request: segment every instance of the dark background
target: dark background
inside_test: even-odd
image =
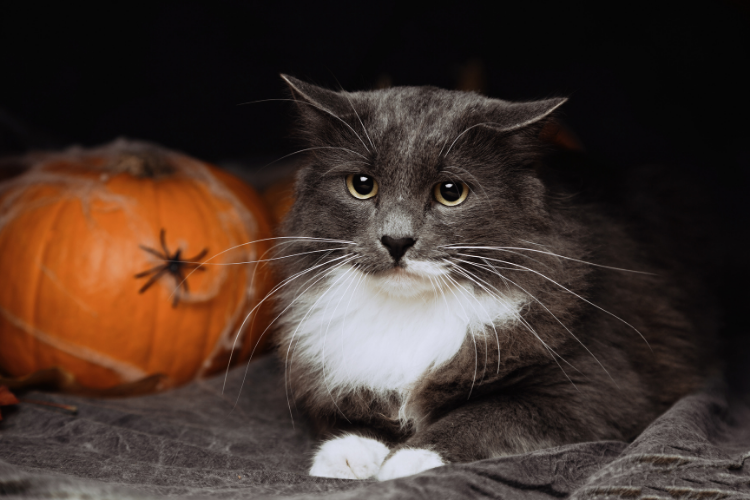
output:
[[[357,3],[225,2],[166,1],[70,4],[65,2],[5,2],[0,9],[0,154],[13,154],[36,148],[59,148],[75,143],[92,146],[120,136],[150,140],[210,161],[255,169],[294,150],[288,134],[291,107],[282,101],[239,105],[244,102],[287,97],[278,74],[284,72],[328,87],[355,90],[384,85],[435,85],[451,89],[466,84],[467,75],[490,96],[513,100],[569,95],[562,118],[573,129],[591,155],[618,170],[649,163],[668,164],[705,180],[706,194],[717,198],[719,224],[729,249],[720,291],[727,311],[725,333],[732,383],[749,390],[748,379],[750,284],[747,192],[750,172],[750,97],[750,71],[750,6],[742,1],[662,2],[485,2],[456,1],[420,3],[381,0]]]

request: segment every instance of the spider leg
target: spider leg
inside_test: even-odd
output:
[[[144,277],[154,272],[156,272],[160,270],[165,267],[165,264],[162,264],[142,272],[135,275],[134,276],[135,278],[139,278]]]
[[[152,249],[153,248],[146,247],[143,245],[139,245],[139,247],[143,250],[156,256],[163,260],[167,260],[169,259],[156,250]]]
[[[144,292],[159,279],[162,275],[168,271],[168,267],[164,264],[161,269],[153,275],[139,291],[140,294]]]
[[[162,248],[164,252],[164,255],[168,257],[170,254],[166,245],[165,236],[165,230],[163,227],[160,232],[160,240]]]
[[[180,286],[184,287],[185,293],[189,293],[189,289],[187,281],[182,273],[179,269],[178,271],[171,273],[174,277],[177,284],[177,288],[175,289],[172,307],[175,308],[178,304],[181,294],[179,290]]]
[[[208,252],[208,248],[204,248],[199,254],[192,258],[188,259],[185,260],[190,261],[189,263],[195,263],[195,261],[199,261],[204,257],[205,257]]]
[[[182,262],[182,267],[195,270],[198,271],[204,271],[207,269],[201,263],[187,262]]]
[[[175,278],[177,281],[179,287],[181,285],[184,289],[186,293],[189,293],[188,281],[186,279],[183,274],[181,270],[178,270],[178,271],[174,273]]]

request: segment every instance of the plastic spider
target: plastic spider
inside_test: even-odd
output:
[[[185,293],[189,292],[188,283],[184,274],[185,269],[205,270],[198,261],[204,257],[208,252],[208,248],[203,249],[199,254],[190,259],[181,260],[181,249],[176,250],[175,254],[170,254],[165,241],[165,230],[161,228],[160,235],[160,241],[163,252],[141,245],[138,246],[143,250],[163,260],[164,263],[135,275],[135,278],[141,278],[149,275],[153,275],[141,288],[138,293],[143,293],[165,274],[168,273],[172,275],[177,284],[177,290],[175,290],[172,307],[176,307],[179,301],[180,294],[178,292],[180,287],[184,288]]]

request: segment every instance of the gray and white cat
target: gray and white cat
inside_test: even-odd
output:
[[[326,440],[315,456],[310,473],[315,476],[391,479],[450,463],[470,461],[581,441],[631,439],[675,400],[700,385],[709,366],[699,331],[705,303],[696,283],[670,257],[670,248],[648,237],[604,201],[578,193],[579,185],[560,174],[565,162],[539,137],[542,128],[566,99],[516,103],[434,88],[396,88],[366,92],[334,92],[284,76],[299,107],[298,129],[307,144],[310,159],[298,173],[294,205],[284,225],[286,238],[277,246],[283,275],[276,343],[286,368],[287,386],[296,406],[306,412]]]

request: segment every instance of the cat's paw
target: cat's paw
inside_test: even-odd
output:
[[[324,443],[316,454],[309,475],[314,476],[351,479],[365,479],[373,476],[377,473],[389,451],[385,445],[376,440],[355,435],[349,434],[341,437],[332,439]]]
[[[412,475],[419,473],[426,470],[441,466],[446,464],[438,454],[430,450],[422,449],[405,448],[398,451],[384,463],[377,474],[377,479],[381,481]]]

